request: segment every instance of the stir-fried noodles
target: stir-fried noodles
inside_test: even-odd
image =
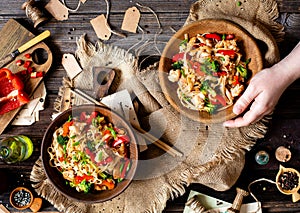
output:
[[[208,33],[200,35],[190,38],[189,39],[187,33],[185,36],[185,40],[180,43],[179,48],[179,53],[173,56],[172,61],[172,68],[169,72],[168,79],[173,82],[177,82],[178,84],[177,94],[182,104],[186,107],[193,110],[205,111],[211,113],[222,110],[232,105],[236,97],[237,97],[244,91],[247,79],[250,77],[250,73],[247,69],[247,65],[250,61],[250,59],[243,61],[243,56],[238,45],[238,42],[234,34],[225,34],[221,35],[216,33]]]
[[[50,156],[50,165],[57,168],[62,174],[68,185],[75,187],[78,192],[88,192],[91,190],[110,190],[115,188],[116,184],[124,179],[130,168],[131,162],[129,158],[129,148],[130,140],[125,130],[117,127],[107,121],[105,117],[98,112],[93,112],[89,114],[82,112],[80,117],[71,117],[60,127],[54,132],[52,145],[47,149]]]

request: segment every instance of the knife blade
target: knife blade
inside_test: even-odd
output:
[[[14,60],[15,56],[16,57],[33,46],[50,36],[51,33],[48,29],[37,36],[27,42],[21,46],[17,49],[12,52],[1,59],[0,60],[0,68],[1,68],[9,63]]]

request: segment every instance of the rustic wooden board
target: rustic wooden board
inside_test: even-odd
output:
[[[12,52],[35,36],[29,31],[14,19],[10,19],[4,26],[0,32],[0,42],[1,46],[0,53],[0,58],[1,58]],[[41,64],[32,63],[32,67],[37,71],[42,71],[46,73],[48,72],[51,66],[53,57],[52,58],[52,53],[48,46],[43,42],[41,42],[26,51],[19,56],[13,61],[5,67],[9,69],[14,73],[16,73],[25,69],[23,66],[17,66],[15,61],[19,59],[26,60],[33,60],[24,58],[24,54],[29,53],[33,53],[34,51],[41,50],[46,56],[45,62]],[[5,129],[17,114],[22,107],[16,109],[5,114],[0,116],[0,124],[1,122],[0,131],[1,135]],[[25,88],[24,88],[28,95],[32,95],[35,90],[39,84],[44,78],[26,78],[25,84]]]

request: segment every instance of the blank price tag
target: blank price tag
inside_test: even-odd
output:
[[[60,21],[67,20],[68,18],[68,8],[64,5],[58,0],[50,0],[45,7],[45,8],[55,19]]]
[[[107,22],[106,18],[103,14],[91,20],[90,21],[93,27],[95,32],[96,32],[97,37],[103,40],[109,40],[111,33],[107,26]]]
[[[140,18],[140,12],[136,7],[132,7],[126,10],[122,25],[121,29],[129,32],[136,33],[136,31]]]
[[[64,54],[62,58],[62,64],[67,73],[71,80],[79,74],[82,70],[73,54]]]

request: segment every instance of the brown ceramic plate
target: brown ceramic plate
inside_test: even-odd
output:
[[[111,199],[116,196],[123,192],[126,188],[131,182],[134,176],[137,167],[138,159],[138,148],[136,138],[134,133],[132,129],[128,123],[120,116],[116,113],[108,108],[100,106],[90,105],[83,105],[74,107],[63,112],[53,121],[47,129],[43,138],[41,150],[42,161],[45,172],[48,178],[57,190],[66,196],[70,198],[80,202],[93,203],[102,202]],[[90,192],[88,193],[78,192],[73,188],[66,184],[66,182],[61,173],[55,168],[50,166],[49,162],[50,158],[49,154],[47,151],[48,147],[52,144],[52,136],[55,130],[59,127],[63,125],[68,119],[70,115],[75,116],[79,116],[82,111],[89,113],[95,111],[99,112],[106,117],[108,121],[112,123],[118,127],[122,127],[127,130],[127,135],[131,138],[130,149],[130,157],[132,164],[130,169],[126,177],[122,182],[118,183],[115,188],[111,190]]]
[[[162,54],[159,64],[159,79],[162,90],[167,100],[177,111],[193,120],[205,123],[218,123],[235,117],[236,116],[232,111],[232,106],[224,110],[211,114],[189,109],[182,105],[177,95],[177,89],[178,87],[177,82],[172,82],[168,80],[168,75],[172,62],[172,56],[179,52],[179,43],[184,40],[184,34],[188,34],[190,38],[199,34],[208,33],[231,34],[235,34],[235,36],[240,42],[242,55],[244,59],[252,58],[248,66],[251,71],[253,76],[263,68],[263,62],[260,50],[253,37],[240,27],[233,23],[225,20],[208,19],[206,20],[197,21],[185,26],[173,35],[166,45]]]

